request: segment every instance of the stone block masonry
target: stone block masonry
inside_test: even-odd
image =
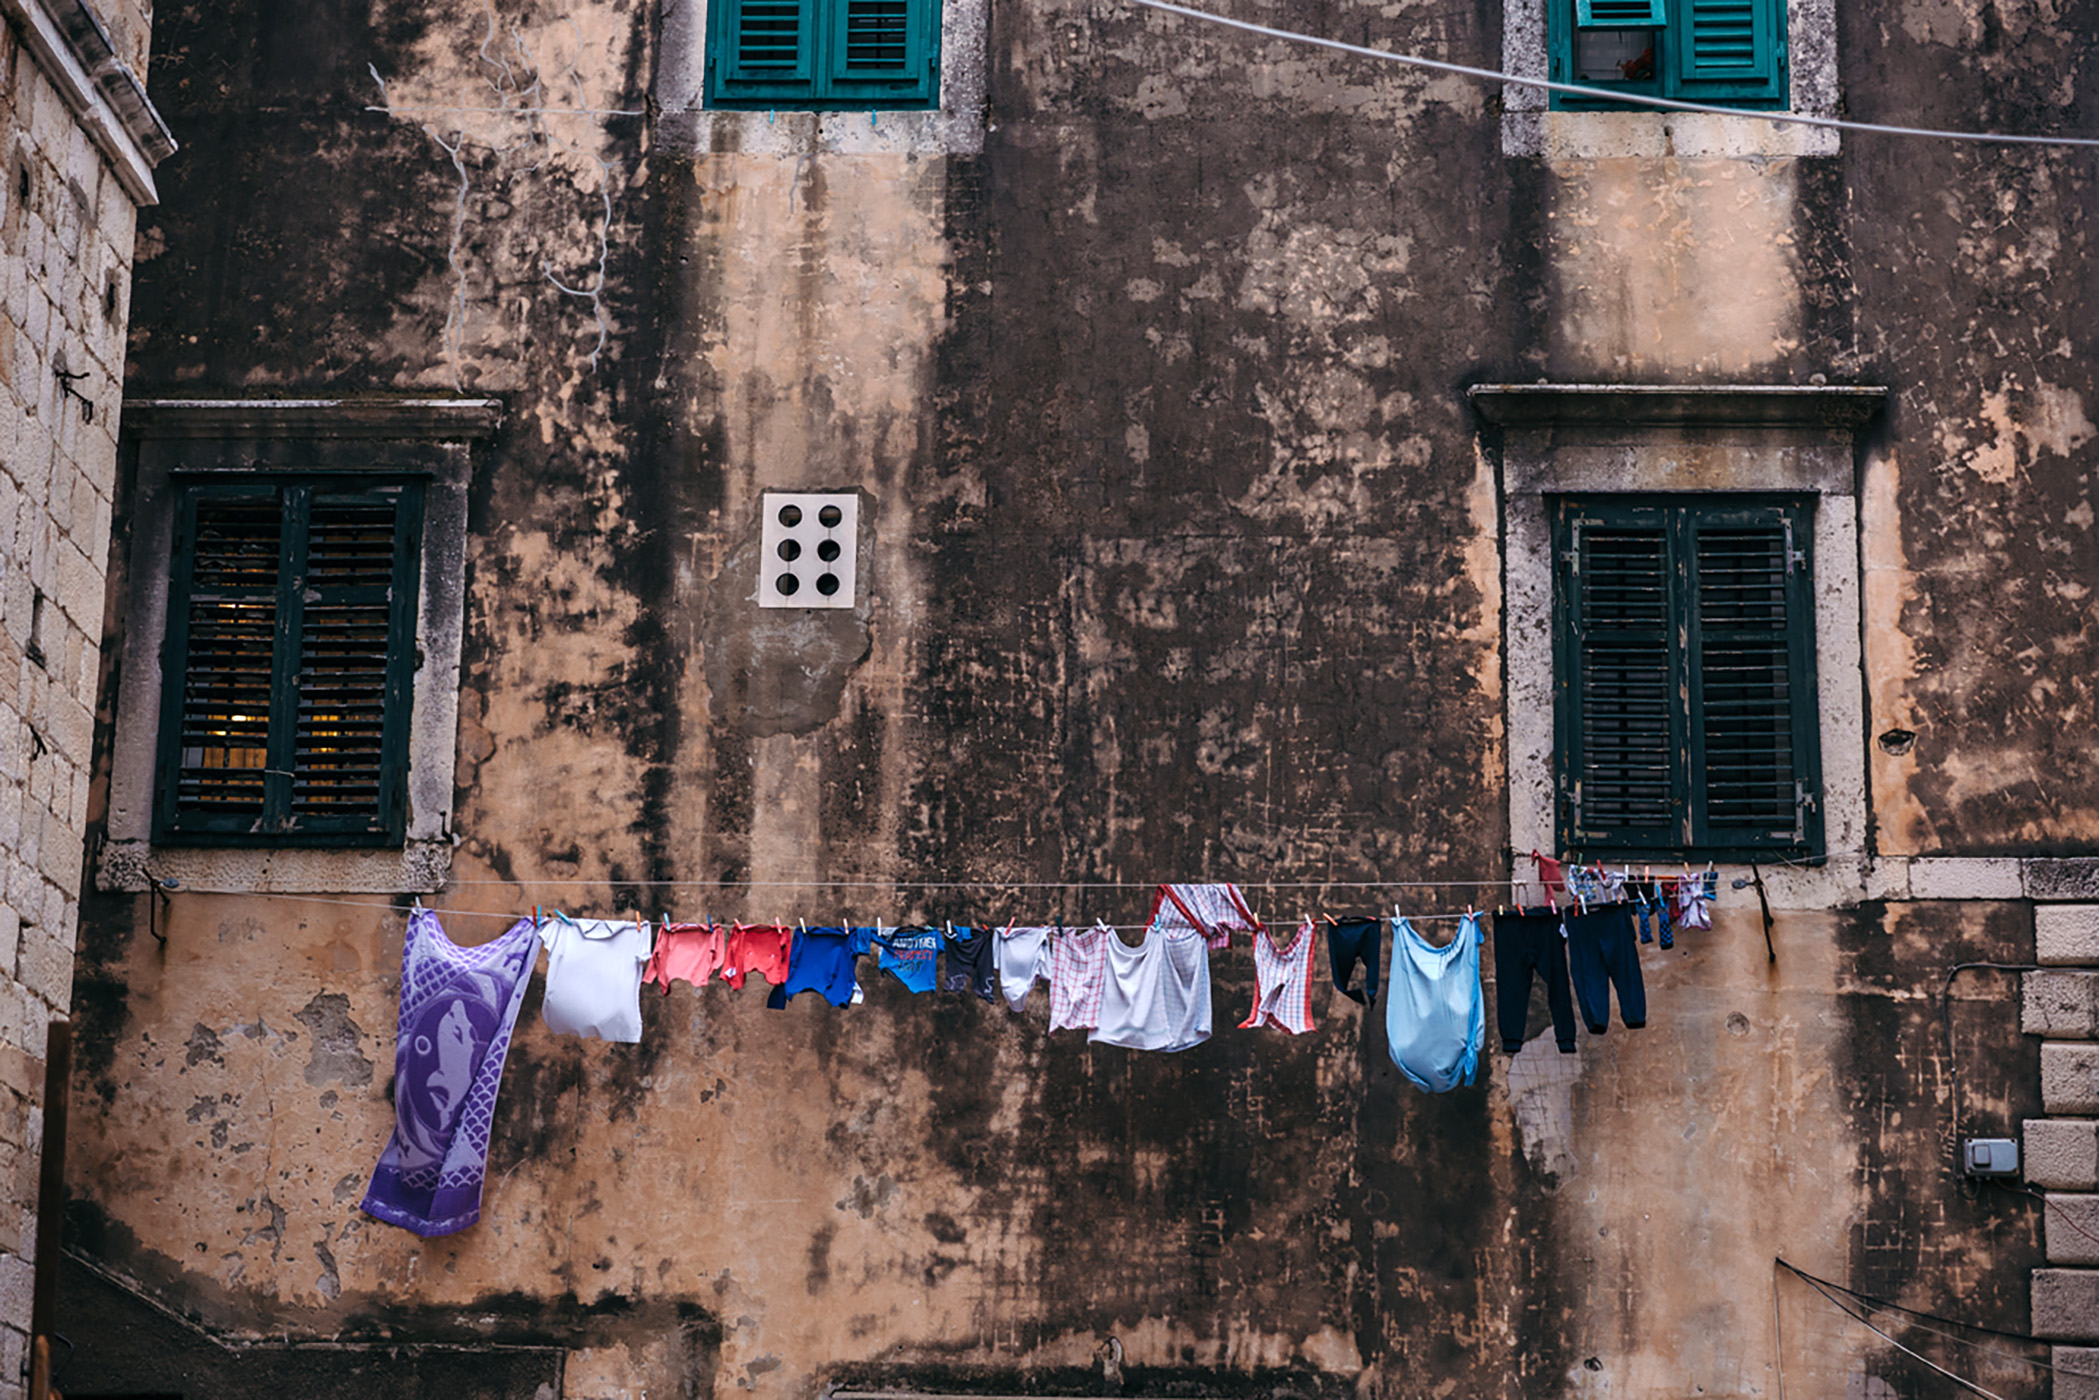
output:
[[[20,1393],[30,1323],[47,1028],[70,1004],[98,662],[136,208],[98,141],[75,112],[105,116],[92,89],[83,95],[48,46],[65,32],[37,0],[6,7],[0,30],[0,69],[11,76],[0,96],[0,560],[0,862],[6,913],[0,920],[0,1210],[0,1400]],[[121,61],[143,68],[150,19],[138,0],[95,5]]]

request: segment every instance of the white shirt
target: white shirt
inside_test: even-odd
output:
[[[615,1042],[634,1043],[641,1039],[639,997],[642,975],[652,949],[649,925],[629,920],[572,920],[559,915],[541,927],[541,938],[550,951],[542,1012],[547,1028],[557,1033],[592,1036]]]
[[[1089,1037],[1089,1041],[1147,1050],[1179,1051],[1208,1040],[1212,1027],[1209,951],[1200,930],[1171,932],[1154,927],[1147,930],[1144,941],[1134,949],[1117,937],[1106,938],[1106,976],[1098,1026]]]

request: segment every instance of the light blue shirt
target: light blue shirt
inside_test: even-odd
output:
[[[1468,915],[1461,921],[1456,937],[1442,949],[1430,944],[1403,918],[1392,919],[1392,959],[1386,994],[1387,1040],[1392,1060],[1406,1078],[1424,1091],[1438,1093],[1473,1083],[1484,1034],[1484,1003],[1480,979],[1480,949],[1484,937],[1479,915]]]

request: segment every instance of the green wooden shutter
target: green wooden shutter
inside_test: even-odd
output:
[[[1563,664],[1561,670],[1562,796],[1576,842],[1636,849],[1660,849],[1682,844],[1681,715],[1673,697],[1674,586],[1666,517],[1660,509],[1615,505],[1598,508],[1568,506],[1562,520]]]
[[[396,486],[371,493],[314,493],[309,506],[305,581],[300,618],[298,678],[292,768],[291,823],[302,830],[385,831],[398,837],[413,657],[414,562],[406,545],[416,532],[415,503]]]
[[[1676,852],[1740,856],[1772,851],[1812,853],[1822,842],[1812,589],[1806,549],[1813,509],[1806,499],[1763,497],[1605,497],[1553,502],[1558,827],[1564,849],[1602,854]]]
[[[1613,28],[1659,27],[1667,25],[1666,0],[1575,0],[1577,28]]]
[[[884,103],[930,104],[937,99],[937,0],[828,0],[830,12],[828,92],[834,100],[861,98]]]
[[[1693,513],[1688,536],[1694,597],[1688,620],[1693,838],[1698,845],[1737,849],[1804,846],[1808,841],[1816,763],[1812,597],[1804,538],[1809,518],[1797,507],[1704,508]]]
[[[289,480],[192,483],[181,488],[176,514],[168,625],[163,654],[163,721],[155,839],[214,843],[397,844],[405,832],[405,780],[413,672],[422,482],[412,479],[388,483],[295,477]]]
[[[1676,94],[1687,99],[1782,105],[1789,97],[1783,37],[1783,0],[1676,0],[1678,22],[1672,33]]]
[[[201,488],[185,493],[177,512],[163,674],[162,761],[155,818],[166,830],[235,829],[262,821],[265,812],[273,698],[276,692],[275,645],[283,550],[281,504],[274,490],[249,488]]]

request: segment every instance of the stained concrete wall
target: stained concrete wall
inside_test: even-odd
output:
[[[11,16],[0,27],[0,422],[0,1397],[19,1394],[30,1315],[48,1028],[70,1005],[100,648],[134,234],[134,204]],[[149,24],[146,6],[126,2],[106,14],[122,57],[143,69]]]
[[[452,886],[432,898],[471,941],[533,904],[696,917],[1138,918],[1142,893],[1018,888],[1218,873],[1253,880],[1495,880],[1508,866],[1500,449],[1464,404],[1468,382],[1529,378],[1888,383],[1898,405],[1857,454],[1870,729],[1914,729],[1908,755],[1871,750],[1875,851],[1960,857],[2090,851],[2074,754],[2029,794],[2002,796],[1959,774],[2060,741],[2085,684],[2061,663],[2017,706],[2004,695],[2011,638],[2060,657],[2089,618],[2043,587],[2081,551],[1998,549],[1959,522],[2066,513],[2091,449],[2064,430],[1977,499],[1942,434],[1996,346],[2082,405],[2090,350],[2078,285],[2004,283],[1974,224],[2003,203],[2071,240],[2090,206],[2081,165],[2057,154],[1988,161],[1854,142],[1817,157],[1506,156],[1483,90],[1131,13],[1027,5],[991,16],[981,142],[942,126],[624,116],[671,91],[671,23],[638,3],[456,14],[410,3],[317,10],[253,3],[162,11],[194,149],[148,232],[133,394],[501,393],[510,412],[475,464]],[[2020,898],[1874,901],[1863,884],[1777,909],[1770,962],[1754,901],[1730,891],[1715,929],[1649,961],[1650,1028],[1484,1062],[1481,1087],[1430,1099],[1399,1082],[1377,1018],[1320,989],[1315,1037],[1231,1032],[1175,1058],[1108,1052],[967,999],[914,999],[874,978],[864,1008],[762,1010],[755,992],[649,994],[639,1047],[553,1038],[528,1002],[500,1109],[484,1223],[428,1244],[361,1218],[354,1204],[385,1135],[401,916],[313,900],[176,895],[148,938],[142,900],[92,900],[82,970],[84,1141],[73,1178],[78,1247],[106,1279],[258,1352],[265,1336],[565,1349],[564,1395],[810,1395],[833,1381],[1094,1390],[1111,1336],[1129,1389],[1391,1396],[1769,1394],[1908,1392],[1925,1376],[1770,1262],[2017,1332],[2041,1230],[2030,1202],[1963,1195],[1950,1173],[1948,1076],[1959,1065],[1963,1122],[2003,1128],[2038,1110],[2039,1062],[2003,986],[1962,982],[1947,1059],[1931,994],[1954,961],[2032,961],[2032,909]],[[759,493],[773,487],[862,493],[864,602],[821,619],[754,608]],[[1837,49],[1853,109],[1957,117],[1917,71],[1970,73],[1970,50],[1854,18]],[[1417,4],[1335,13],[1323,31],[1466,61],[1499,49],[1496,7]],[[2038,73],[2075,49],[1992,50],[1993,121],[2054,121]],[[153,1358],[102,1353],[81,1383],[150,1385]],[[1252,995],[1244,950],[1217,963],[1220,1024]],[[1989,1377],[1999,1394],[2045,1394],[2031,1369]],[[1422,913],[1452,913],[1465,891],[1408,895]],[[2091,33],[2088,5],[2034,32]]]

